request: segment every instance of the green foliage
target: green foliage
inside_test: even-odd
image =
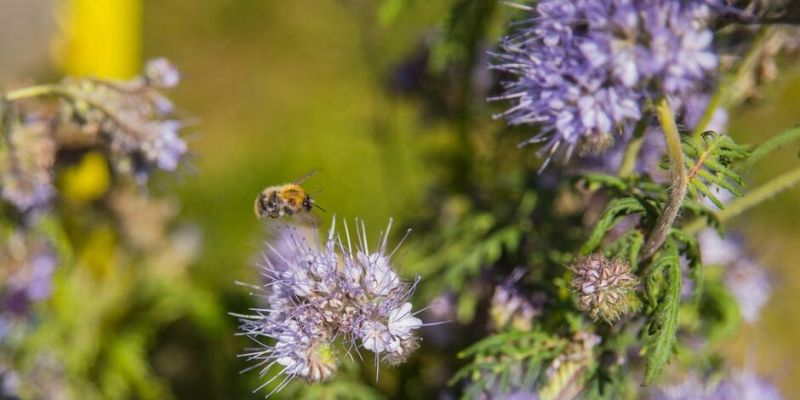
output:
[[[633,197],[617,198],[610,201],[606,209],[601,217],[597,222],[588,239],[578,252],[583,255],[587,255],[597,249],[608,231],[624,218],[629,215],[642,213],[646,210],[641,200]]]
[[[720,209],[724,208],[724,204],[713,194],[710,186],[714,185],[724,189],[737,196],[742,196],[738,187],[744,184],[741,177],[735,170],[735,164],[747,158],[749,154],[747,148],[736,144],[730,136],[718,134],[712,131],[703,133],[699,142],[689,139],[683,141],[686,160],[687,176],[689,180],[688,190],[691,196],[697,198],[699,194],[705,196]]]
[[[336,400],[374,400],[385,399],[386,397],[372,387],[359,380],[343,378],[340,378],[329,382],[325,382],[313,385],[295,385],[298,390],[294,392],[288,390],[281,394],[288,398],[292,398],[300,400],[321,400],[325,399]]]
[[[459,353],[458,357],[462,359],[471,359],[470,363],[460,369],[449,382],[451,386],[466,379],[469,383],[469,388],[464,394],[464,398],[477,398],[484,390],[493,393],[507,393],[511,390],[522,388],[533,388],[535,383],[539,380],[542,368],[565,350],[570,341],[538,330],[530,332],[514,331],[497,334],[486,338],[476,343]]]
[[[652,313],[648,324],[643,331],[643,351],[646,355],[645,384],[649,384],[659,377],[672,355],[676,337],[681,287],[681,276],[679,254],[674,244],[668,242],[665,248],[657,257],[651,266],[649,274],[645,275],[645,296]]]
[[[529,192],[522,198],[512,219],[521,222],[516,224],[503,222],[490,212],[465,212],[450,224],[443,225],[439,235],[425,238],[425,244],[419,246],[424,251],[408,264],[416,267],[416,272],[425,274],[426,282],[421,289],[431,298],[447,289],[458,294],[458,319],[464,323],[472,320],[477,300],[474,292],[468,289],[468,285],[479,273],[481,268],[497,262],[503,255],[517,251],[523,234],[530,229],[524,218],[532,211],[536,203],[535,195]]]
[[[774,136],[753,149],[749,156],[741,166],[740,170],[743,172],[747,172],[757,163],[777,149],[789,143],[800,139],[800,126],[786,131]]]

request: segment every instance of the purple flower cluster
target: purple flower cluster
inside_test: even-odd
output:
[[[276,377],[265,382],[264,387],[278,377],[283,376],[284,381],[273,390],[278,391],[295,376],[311,381],[324,380],[336,372],[341,354],[359,353],[359,347],[375,353],[376,367],[381,360],[394,364],[401,363],[417,348],[419,339],[414,330],[422,326],[422,321],[414,316],[409,299],[418,281],[412,284],[403,283],[389,261],[396,250],[389,252],[387,242],[391,221],[380,239],[378,249],[370,252],[363,223],[356,222],[357,243],[354,250],[346,224],[344,240],[335,233],[335,219],[327,240],[324,245],[291,227],[286,227],[280,231],[273,245],[268,243],[269,251],[260,267],[268,282],[257,289],[264,294],[267,304],[265,308],[255,309],[256,315],[239,315],[242,334],[250,337],[260,346],[242,355],[256,364],[251,368],[260,368],[263,377],[276,365],[281,371]],[[342,349],[337,348],[336,343],[344,344]]]
[[[100,133],[108,143],[117,168],[125,172],[133,173],[140,180],[145,180],[153,168],[170,171],[175,170],[187,150],[187,145],[178,133],[183,126],[182,122],[166,118],[173,112],[173,105],[168,99],[159,93],[157,89],[174,87],[179,82],[180,76],[176,68],[165,59],[155,59],[146,64],[144,77],[122,82],[93,79],[68,80],[65,84],[65,91],[70,101],[73,116],[79,120],[83,128],[91,133]]]
[[[185,142],[178,133],[183,126],[182,122],[170,118],[174,105],[158,91],[176,85],[180,79],[177,69],[164,59],[157,59],[147,63],[145,75],[128,81],[116,81],[88,78],[70,78],[59,84],[35,87],[39,92],[59,98],[59,107],[33,107],[31,103],[21,106],[11,102],[4,110],[5,131],[0,140],[0,196],[22,213],[34,212],[46,208],[57,193],[52,180],[58,167],[56,156],[62,149],[87,151],[101,149],[109,153],[109,161],[120,172],[130,174],[140,181],[146,180],[154,169],[174,171],[188,150]]]
[[[546,142],[543,151],[549,156],[560,154],[569,159],[575,150],[600,152],[613,142],[613,134],[629,131],[642,115],[646,100],[663,96],[681,96],[697,88],[717,66],[717,58],[711,46],[713,36],[707,24],[712,14],[711,1],[699,0],[670,1],[658,0],[580,0],[568,2],[557,0],[544,0],[528,10],[534,15],[517,31],[503,40],[494,68],[513,75],[514,79],[504,82],[504,94],[496,99],[510,100],[515,104],[501,115],[512,125],[533,124],[541,127],[541,132],[523,143]]]

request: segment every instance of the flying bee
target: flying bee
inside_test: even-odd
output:
[[[261,191],[255,201],[254,208],[256,216],[260,219],[267,217],[275,219],[285,215],[291,216],[298,213],[310,213],[313,207],[317,207],[324,212],[323,208],[315,204],[313,198],[299,185],[314,174],[319,170],[315,170],[308,173],[294,182],[282,185],[268,187]]]

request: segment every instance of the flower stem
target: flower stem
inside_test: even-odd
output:
[[[675,122],[674,115],[665,97],[661,98],[656,105],[656,113],[663,131],[667,147],[667,152],[669,159],[671,175],[671,190],[665,207],[643,247],[640,259],[644,260],[649,259],[663,245],[674,222],[677,217],[682,203],[687,191],[688,181],[684,163],[683,150],[679,132]]]
[[[715,91],[710,99],[700,120],[694,129],[691,136],[692,140],[698,141],[712,119],[715,113],[719,107],[729,107],[741,100],[734,93],[746,93],[748,82],[750,75],[761,57],[764,43],[769,40],[773,30],[766,26],[762,26],[756,37],[752,42],[744,55],[734,68],[733,72],[722,78]]]
[[[57,85],[37,85],[14,90],[7,92],[3,95],[3,99],[7,101],[15,101],[27,98],[44,96],[58,94],[59,91]]]
[[[617,173],[620,178],[626,178],[632,176],[635,171],[636,164],[643,142],[643,138],[644,132],[648,125],[651,116],[649,113],[645,113],[635,126],[631,141],[628,144],[625,150],[622,162]]]
[[[745,172],[752,168],[755,164],[773,151],[784,145],[800,138],[800,127],[795,127],[775,136],[763,143],[757,146],[752,152],[743,165],[740,170]]]
[[[716,213],[717,220],[722,224],[766,200],[792,187],[800,182],[800,166],[799,166],[773,179],[733,201],[724,209]],[[697,232],[706,226],[706,219],[697,219],[685,227],[684,230],[692,234]]]

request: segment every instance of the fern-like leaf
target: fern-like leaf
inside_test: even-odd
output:
[[[696,142],[690,139],[685,140],[683,148],[686,155],[686,165],[689,182],[688,189],[691,196],[695,198],[702,195],[706,197],[716,206],[720,209],[724,208],[724,204],[713,192],[712,186],[724,189],[736,196],[740,196],[739,187],[743,185],[743,181],[740,175],[734,171],[733,165],[738,162],[747,158],[749,153],[746,147],[736,144],[730,136],[718,134],[712,131],[708,131],[703,134],[700,142]]]
[[[677,328],[681,286],[681,275],[678,250],[671,240],[651,266],[651,271],[645,278],[646,293],[651,303],[656,302],[653,314],[644,332],[644,351],[646,355],[645,384],[653,382],[662,372],[672,355]],[[665,286],[659,295],[655,295],[657,291],[655,287],[660,280]]]

